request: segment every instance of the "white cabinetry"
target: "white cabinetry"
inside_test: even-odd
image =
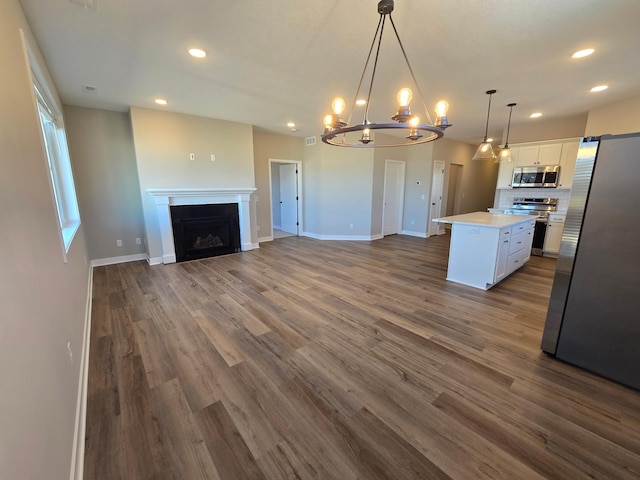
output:
[[[553,165],[559,165],[561,159],[562,143],[547,143],[549,144],[520,146],[519,149],[519,155],[517,161],[517,166],[525,166],[540,165],[544,166]]]
[[[536,218],[520,218],[516,215],[493,215],[489,213],[476,212],[476,213],[443,218],[436,220],[445,223],[452,223],[452,229],[447,280],[487,290],[522,266],[529,260]],[[496,219],[499,223],[490,223]]]
[[[579,147],[579,141],[574,141],[572,142],[567,142],[562,144],[562,151],[560,163],[560,181],[558,186],[561,188],[571,188],[574,174]]]
[[[550,214],[544,239],[543,254],[557,255],[559,252],[564,226],[565,220],[565,214]]]
[[[511,162],[500,162],[499,167],[498,177],[496,187],[497,189],[512,188],[513,179],[514,171],[515,161],[512,160]],[[512,158],[514,155],[514,151],[518,149],[512,147]]]

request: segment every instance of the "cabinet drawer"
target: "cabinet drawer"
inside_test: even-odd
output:
[[[521,223],[516,225],[512,227],[512,236],[514,236],[520,233],[528,230],[534,228],[535,224],[535,217],[525,222],[527,223]]]
[[[507,274],[514,272],[516,270],[525,264],[528,258],[530,253],[528,249],[522,249],[510,255],[507,260]]]
[[[511,237],[509,248],[509,255],[528,247],[530,248],[530,241],[532,233],[530,229],[516,234]]]

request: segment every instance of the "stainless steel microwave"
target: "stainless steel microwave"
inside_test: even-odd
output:
[[[535,166],[515,167],[512,187],[517,188],[521,188],[526,187],[531,188],[535,187],[542,188],[555,188],[558,186],[560,171],[560,166],[557,165],[553,166]]]

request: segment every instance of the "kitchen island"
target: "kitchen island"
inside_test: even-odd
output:
[[[432,220],[438,223],[452,224],[447,280],[486,290],[492,287],[526,263],[530,257],[535,221],[535,216],[500,214],[484,212],[476,212],[466,214],[444,217]]]

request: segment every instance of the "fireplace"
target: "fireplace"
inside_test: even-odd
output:
[[[148,221],[152,228],[147,228],[149,247],[149,263],[153,265],[161,263],[167,264],[177,262],[172,221],[171,209],[176,206],[191,206],[229,204],[235,204],[237,208],[240,240],[240,250],[245,251],[252,250],[254,246],[252,242],[250,207],[250,196],[257,189],[252,188],[160,188],[146,189],[156,206],[157,216],[157,231],[152,218]]]
[[[240,235],[238,205],[234,203],[227,204],[184,205],[170,207],[176,258],[177,262],[185,261],[239,252],[240,248]]]

